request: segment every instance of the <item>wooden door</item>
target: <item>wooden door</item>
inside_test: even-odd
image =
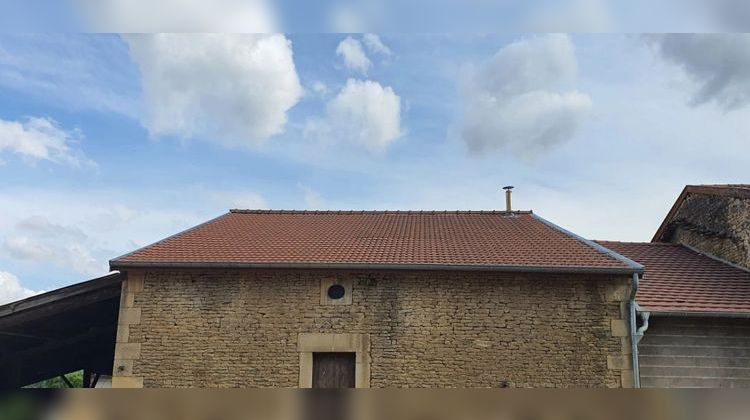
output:
[[[313,353],[313,369],[312,384],[313,388],[355,388],[355,353]]]

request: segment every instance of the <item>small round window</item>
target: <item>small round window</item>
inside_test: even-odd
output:
[[[343,298],[345,294],[345,289],[342,285],[336,284],[334,284],[328,288],[327,293],[328,297],[332,299],[337,300]]]

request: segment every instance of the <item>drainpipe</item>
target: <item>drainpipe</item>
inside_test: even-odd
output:
[[[639,273],[633,273],[633,282],[629,305],[630,313],[630,332],[631,344],[632,362],[634,381],[634,388],[640,388],[640,378],[638,354],[638,344],[636,326],[636,304],[635,299],[639,282]]]
[[[651,313],[646,311],[642,311],[640,307],[636,303],[637,310],[643,322],[641,327],[638,328],[637,333],[637,338],[639,343],[641,341],[645,333],[649,327],[649,320]]]

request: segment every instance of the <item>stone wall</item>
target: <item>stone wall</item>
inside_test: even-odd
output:
[[[685,244],[707,253],[739,265],[750,268],[750,200],[712,195],[696,194],[689,194],[671,221],[668,227],[668,234],[665,239],[671,242]]]
[[[562,387],[616,387],[633,385],[625,305],[630,291],[630,276],[518,274],[467,272],[363,272],[240,270],[169,270],[130,271],[124,287],[112,385],[117,387],[295,387],[302,384],[300,338],[313,339],[318,335],[353,337],[366,342],[369,377],[363,382],[373,387]],[[326,305],[321,296],[321,285],[333,281],[350,281],[352,304]]]

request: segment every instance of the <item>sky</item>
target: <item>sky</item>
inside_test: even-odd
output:
[[[565,14],[543,1],[534,10],[508,6],[498,17],[496,31],[469,30],[469,19],[447,24],[439,6],[430,18],[407,29],[387,11],[371,11],[366,1],[351,10],[332,2],[294,8],[289,0],[274,8],[260,1],[238,2],[234,9],[189,7],[160,21],[141,1],[62,1],[44,9],[44,0],[34,0],[36,7],[5,3],[5,30],[0,33],[0,304],[106,274],[111,259],[237,208],[296,209],[488,210],[505,208],[501,187],[514,184],[514,208],[530,210],[586,238],[648,242],[685,184],[750,183],[750,35],[732,32],[747,28],[742,3],[718,1],[712,13],[699,13],[705,5],[669,10],[669,0],[650,13],[638,0],[631,9],[596,0],[573,1]],[[187,31],[179,34],[134,33],[156,30]],[[670,28],[697,33],[661,34]],[[175,5],[165,0],[164,12]]]

